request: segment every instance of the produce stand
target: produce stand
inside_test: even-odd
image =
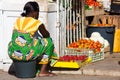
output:
[[[64,21],[60,23],[63,25],[61,28],[62,35],[59,36],[61,36],[60,40],[61,45],[60,50],[61,48],[60,52],[61,51],[60,57],[71,56],[79,56],[86,55],[87,57],[86,59],[82,61],[80,60],[68,60],[66,61],[62,60],[62,61],[58,59],[59,60],[54,61],[53,60],[54,64],[52,64],[52,67],[69,68],[79,68],[91,62],[95,62],[101,60],[105,59],[104,58],[104,49],[102,48],[100,52],[96,53],[95,54],[93,49],[87,49],[79,47],[73,47],[71,48],[67,46],[69,44],[79,39],[79,38],[83,38],[86,37],[84,33],[85,33],[85,27],[87,26],[84,26],[85,22],[85,17],[98,15],[103,14],[104,14],[104,10],[102,6],[97,2],[95,1],[97,0],[85,0],[85,2],[83,1],[79,3],[84,3],[80,5],[84,5],[82,6],[78,6],[78,10],[80,10],[80,11],[74,10],[72,11],[72,9],[73,5],[68,5],[68,3],[73,3],[72,1],[78,2],[78,0],[70,0],[66,1],[64,0],[64,3],[62,3],[62,7],[63,5],[65,15],[62,14],[60,17],[61,21]],[[87,9],[89,8],[83,7],[83,6],[87,5],[89,7],[94,7],[91,9]],[[75,15],[73,14],[74,12],[75,11],[75,13],[80,14],[76,16],[76,14]],[[75,4],[74,2],[74,4],[76,7],[77,8],[77,3]],[[60,8],[61,12],[63,9]],[[78,12],[83,12],[81,13],[77,13]],[[64,16],[62,19],[61,16]],[[92,3],[92,5],[90,4],[88,3]],[[75,65],[77,66],[72,66]],[[72,12],[73,12],[72,14],[71,12]],[[79,33],[80,32],[82,33]]]
[[[87,50],[83,49],[85,50],[81,49],[74,49],[66,48],[65,53],[65,55],[69,55],[67,54],[72,55],[76,55],[74,56],[78,55],[76,56],[81,56],[81,59],[82,59],[82,56],[85,55],[87,56],[87,58],[82,60],[75,60],[74,62],[73,60],[67,61],[62,61],[58,60],[55,62],[54,63],[53,65],[52,63],[52,67],[53,67],[57,68],[55,67],[59,68],[57,67],[62,68],[72,68],[77,69],[75,68],[80,68],[89,63],[99,61],[104,59],[104,50],[100,50],[102,51],[99,53],[94,54],[92,50]]]
[[[68,47],[66,47],[63,55],[59,57],[59,59],[55,61],[54,60],[54,64],[52,64],[52,67],[67,68],[80,68],[85,65],[89,63],[99,61],[104,59],[104,47],[103,49],[101,44],[98,48],[99,43],[100,44],[99,42],[95,42],[91,40],[88,39],[88,42],[87,41],[87,39],[82,39],[80,40],[79,41],[75,43],[71,43]],[[87,48],[82,48],[81,44],[85,46],[83,47],[87,46],[87,47]],[[96,48],[96,49],[92,47],[91,46],[94,46],[93,45],[97,45]],[[77,46],[78,42],[82,42],[81,41],[83,42],[80,44],[79,43],[79,47]],[[99,51],[95,51],[99,48],[101,49]],[[89,47],[90,47],[92,48],[93,49],[88,48]],[[84,44],[82,43],[85,43],[86,41],[86,44]],[[89,43],[93,44],[90,46],[89,46],[91,44]],[[88,45],[86,45],[88,44],[90,44]],[[72,48],[73,47],[75,48]]]

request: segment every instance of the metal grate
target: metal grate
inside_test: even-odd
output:
[[[85,31],[84,30],[84,0],[60,0],[60,14],[59,12],[60,16],[60,21],[61,25],[60,28],[60,51],[63,51],[61,52],[59,53],[64,53],[64,50],[67,45],[78,40],[79,39],[83,37]]]

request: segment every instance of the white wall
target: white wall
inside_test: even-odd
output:
[[[55,40],[57,40],[57,36],[60,36],[57,34],[56,27],[56,12],[50,12],[48,15],[48,28],[47,26],[48,31],[49,31],[54,43],[57,50],[58,52],[58,47],[57,46],[58,42]]]
[[[29,0],[1,0],[1,3],[2,9],[7,10],[22,10],[24,5],[27,1],[31,1]]]
[[[2,17],[2,10],[0,10],[0,45],[1,47],[0,52],[0,56],[2,56],[2,51],[3,39],[3,26],[2,28],[3,25],[2,20],[3,22]],[[0,62],[2,59],[3,58],[0,58]]]
[[[0,9],[9,10],[23,10],[23,8],[26,2],[27,3],[29,1],[37,1],[39,5],[40,9],[40,11],[48,11],[48,1],[46,0],[0,0]],[[49,3],[52,4],[54,3]]]

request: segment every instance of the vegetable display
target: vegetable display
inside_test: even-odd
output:
[[[90,39],[79,39],[78,41],[71,43],[68,45],[68,48],[74,48],[87,49],[91,49],[95,52],[93,53],[99,53],[101,50],[102,45],[99,41],[95,41]]]
[[[101,6],[101,4],[95,0],[86,0],[85,3],[86,5],[91,6]]]
[[[85,0],[85,9],[88,10],[89,10],[95,7],[102,7],[102,4],[101,3],[96,1],[97,0]]]

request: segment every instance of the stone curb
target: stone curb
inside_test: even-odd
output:
[[[120,71],[108,70],[101,70],[89,69],[84,69],[83,71],[83,75],[93,75],[106,76],[116,76],[114,77],[120,76]]]
[[[65,74],[73,74],[86,75],[92,75],[105,76],[110,76],[119,77],[120,75],[120,71],[108,70],[102,70],[88,69],[80,69],[82,70],[74,71],[75,70],[71,71],[53,71],[54,73]]]

